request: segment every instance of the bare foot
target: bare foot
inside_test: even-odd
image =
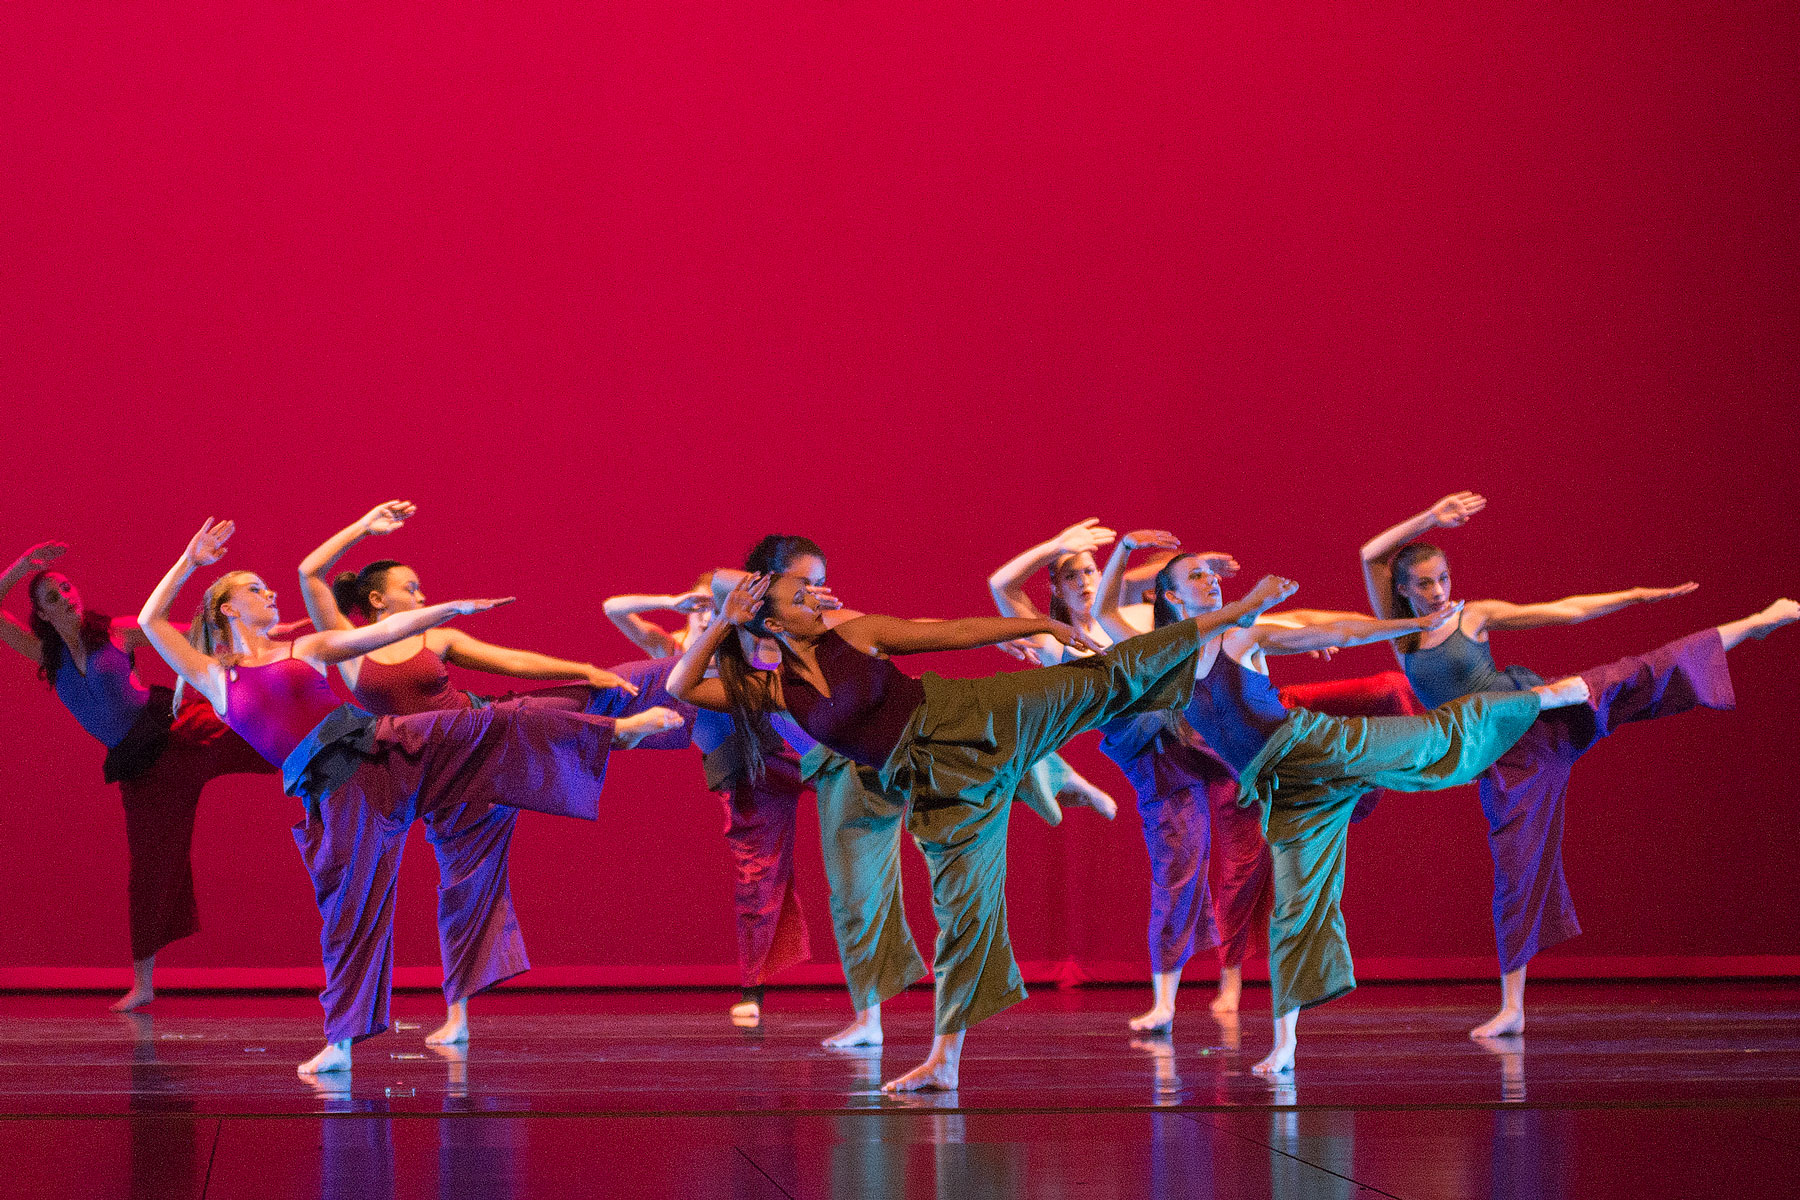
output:
[[[635,715],[619,719],[615,722],[613,744],[618,747],[629,748],[651,735],[681,726],[684,720],[679,713],[667,707],[657,706]]]
[[[1297,1009],[1276,1018],[1274,1022],[1274,1047],[1270,1054],[1252,1067],[1254,1073],[1265,1076],[1283,1074],[1292,1071],[1297,1047]]]
[[[1159,1033],[1168,1033],[1172,1028],[1174,1012],[1173,1006],[1158,1004],[1142,1015],[1131,1019],[1128,1023],[1131,1029],[1138,1032]]]
[[[1059,825],[1063,819],[1063,813],[1057,799],[1045,790],[1035,785],[1028,779],[1016,792],[1016,798],[1053,827]]]
[[[865,1046],[880,1046],[883,1042],[883,1035],[878,1008],[858,1013],[856,1019],[843,1029],[821,1041],[822,1046],[835,1049]]]
[[[109,1006],[112,1012],[123,1013],[132,1011],[150,1003],[154,997],[154,990],[148,983],[136,985],[122,997]]]
[[[1751,619],[1756,623],[1747,636],[1759,639],[1765,637],[1775,629],[1800,619],[1800,604],[1791,599],[1784,598],[1775,601]]]
[[[1218,993],[1210,1004],[1210,1011],[1216,1016],[1220,1016],[1238,1013],[1241,1001],[1242,983],[1242,968],[1227,967],[1222,969]]]
[[[1112,820],[1117,816],[1118,805],[1110,795],[1084,780],[1075,780],[1057,794],[1057,799],[1063,807],[1088,807],[1105,819]]]
[[[760,1024],[760,1006],[755,1000],[746,1000],[733,1005],[730,1011],[730,1018],[733,1025],[742,1028],[757,1028]]]
[[[351,1042],[347,1039],[342,1041],[329,1043],[318,1053],[310,1059],[298,1065],[297,1072],[301,1077],[310,1077],[325,1073],[350,1071],[351,1067]]]
[[[425,1044],[432,1046],[463,1045],[469,1041],[469,1032],[466,1001],[452,1003],[448,1009],[446,1021],[436,1030],[425,1037]]]
[[[883,1084],[882,1091],[888,1093],[900,1093],[926,1090],[945,1091],[957,1090],[958,1084],[957,1065],[953,1062],[930,1058],[907,1073]]]
[[[1570,676],[1530,689],[1539,695],[1542,708],[1546,710],[1589,703],[1590,694],[1586,681],[1579,676]]]
[[[1498,1014],[1485,1023],[1469,1031],[1469,1036],[1474,1039],[1481,1039],[1521,1034],[1524,1029],[1524,1014],[1522,1009],[1503,1008]]]

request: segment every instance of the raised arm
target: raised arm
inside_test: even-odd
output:
[[[1697,583],[1691,581],[1675,587],[1661,588],[1639,587],[1611,593],[1569,596],[1553,602],[1519,605],[1497,600],[1477,601],[1470,605],[1471,614],[1478,617],[1482,627],[1507,631],[1546,626],[1577,624],[1636,604],[1651,603],[1688,594],[1697,588]]]
[[[1429,616],[1398,619],[1375,619],[1353,614],[1340,615],[1333,619],[1291,626],[1260,620],[1247,635],[1266,654],[1293,654],[1345,648],[1396,639],[1439,628],[1460,616],[1463,605],[1459,602]]]
[[[0,600],[20,582],[62,556],[68,549],[67,545],[56,541],[46,541],[30,548],[10,564],[0,579]],[[42,666],[42,653],[37,637],[32,633],[28,625],[7,611],[0,609],[0,639],[35,664]],[[28,606],[32,601],[27,597]]]
[[[1090,518],[1065,529],[1054,538],[1026,550],[1003,565],[990,576],[988,582],[993,599],[1002,616],[1014,618],[1035,618],[1041,616],[1024,593],[1024,582],[1039,570],[1046,568],[1059,555],[1096,551],[1113,542],[1116,536],[1113,530],[1100,526],[1097,518]]]
[[[627,638],[652,657],[664,657],[678,653],[683,649],[681,640],[675,635],[643,617],[642,613],[658,611],[674,611],[685,615],[712,603],[710,594],[702,589],[678,595],[627,594],[610,597],[604,602],[603,612]]]
[[[496,646],[481,641],[457,629],[449,629],[445,656],[450,662],[462,667],[521,679],[579,679],[600,688],[621,688],[634,695],[639,691],[636,686],[614,673],[590,664],[564,660],[532,652]]]
[[[329,574],[332,567],[350,548],[367,536],[388,534],[398,529],[417,511],[412,503],[395,500],[378,505],[356,522],[335,534],[306,557],[299,566],[299,577],[304,603],[315,630],[320,631],[353,629],[353,624],[338,606],[330,584]]]
[[[1160,530],[1136,530],[1128,533],[1118,541],[1103,570],[1093,616],[1113,639],[1120,640],[1146,631],[1127,618],[1121,607],[1121,600],[1127,574],[1128,559],[1136,549],[1147,547],[1171,551],[1179,550],[1180,540],[1171,533]]]
[[[138,615],[138,625],[147,641],[186,684],[195,688],[219,711],[225,710],[224,675],[217,660],[194,647],[170,618],[170,610],[177,595],[195,569],[216,563],[225,553],[226,543],[236,527],[232,521],[215,522],[209,517],[192,539],[176,563],[156,586]]]
[[[1381,618],[1395,618],[1406,615],[1396,611],[1392,596],[1392,557],[1404,546],[1434,529],[1460,527],[1486,506],[1485,498],[1473,492],[1459,492],[1443,498],[1429,509],[1384,531],[1363,545],[1360,552],[1366,586],[1374,613]]]
[[[677,699],[716,711],[731,711],[732,705],[724,684],[719,678],[706,678],[707,667],[727,637],[737,637],[740,626],[754,617],[771,582],[769,576],[749,575],[734,572],[735,584],[719,606],[719,615],[700,636],[686,646],[665,683],[665,689]]]

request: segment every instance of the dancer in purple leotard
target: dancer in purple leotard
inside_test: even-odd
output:
[[[454,628],[439,627],[336,665],[357,703],[378,717],[467,708],[487,702],[453,686],[445,663],[525,679],[579,679],[585,682],[509,695],[527,704],[620,718],[659,705],[681,709],[659,686],[671,664],[635,663],[616,671],[484,643]],[[431,1045],[459,1044],[468,1040],[468,998],[530,968],[511,898],[508,876],[509,848],[518,810],[480,801],[430,812],[422,819],[439,868],[438,919],[447,1020],[425,1039]],[[415,514],[415,506],[401,500],[380,504],[311,553],[300,566],[301,591],[315,629],[353,630],[351,614],[366,621],[423,608],[426,600],[417,574],[405,564],[385,559],[327,582],[332,565],[364,537],[393,533]],[[693,709],[686,709],[682,726],[639,743],[648,748],[684,748]]]
[[[1760,638],[1800,615],[1794,601],[1782,599],[1750,617],[1698,633],[1651,652],[1584,673],[1593,694],[1593,705],[1549,712],[1478,781],[1495,866],[1493,916],[1502,976],[1502,1007],[1495,1017],[1469,1031],[1474,1038],[1522,1033],[1527,964],[1536,953],[1580,933],[1560,859],[1564,805],[1571,768],[1582,754],[1619,724],[1703,707],[1731,708],[1734,700],[1724,653],[1748,637]],[[1396,642],[1395,650],[1419,698],[1431,706],[1481,690],[1520,690],[1541,681],[1523,667],[1495,668],[1488,633],[1576,623],[1632,606],[1687,594],[1697,585],[1688,583],[1672,588],[1638,588],[1523,605],[1496,600],[1470,601],[1458,620],[1431,634]],[[1450,605],[1450,574],[1444,552],[1417,539],[1434,529],[1460,527],[1486,506],[1484,497],[1460,491],[1364,544],[1361,557],[1370,599],[1377,613],[1394,617],[1440,612]]]
[[[352,630],[322,630],[281,645],[268,637],[278,617],[274,592],[252,572],[229,572],[211,584],[186,639],[168,617],[175,596],[195,569],[218,561],[234,526],[207,521],[147,600],[138,620],[150,642],[171,667],[270,763],[281,766],[285,790],[303,800],[307,811],[293,833],[314,885],[322,922],[327,1046],[297,1068],[303,1076],[350,1068],[352,1043],[386,1029],[391,986],[393,904],[399,849],[414,818],[467,802],[492,802],[568,816],[595,818],[609,749],[673,727],[678,715],[662,708],[619,719],[511,701],[484,707],[380,717],[337,701],[324,679],[328,666],[418,635],[456,616],[484,611],[506,600],[474,600],[418,608]]]

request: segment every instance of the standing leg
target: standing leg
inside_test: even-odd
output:
[[[732,1011],[733,1022],[752,1027],[761,1021],[758,994],[769,977],[811,956],[806,924],[793,879],[794,836],[799,796],[803,789],[798,762],[789,754],[771,754],[764,759],[764,777],[754,783],[740,773],[728,794],[722,795],[726,819],[725,837],[733,857],[736,877],[734,900],[741,981],[747,995]]]
[[[129,1011],[152,1001],[154,957],[164,946],[199,931],[191,857],[193,830],[203,779],[194,769],[193,757],[171,744],[143,775],[119,783],[125,816],[128,857],[128,909],[134,980],[132,989],[112,1005],[113,1011]]]
[[[1153,979],[1153,1007],[1129,1022],[1129,1028],[1142,1032],[1167,1032],[1173,1024],[1177,989],[1183,967],[1197,949],[1218,945],[1218,933],[1206,876],[1210,854],[1210,825],[1205,784],[1195,781],[1174,785],[1138,800],[1151,871],[1151,898],[1148,939]]]
[[[833,929],[855,1014],[854,1022],[822,1043],[831,1048],[881,1044],[880,1004],[927,974],[905,917],[901,886],[900,839],[907,807],[883,794],[873,773],[819,746],[804,757],[800,771],[816,790],[824,865],[829,887]]]
[[[425,815],[426,836],[439,865],[438,926],[447,1017],[444,1024],[425,1038],[429,1045],[463,1044],[468,1040],[467,1000],[471,997],[529,969],[530,965],[510,893],[508,870],[510,842],[518,816],[517,809],[475,802],[434,811]]]
[[[1206,784],[1206,798],[1211,820],[1210,887],[1219,933],[1220,988],[1210,1007],[1215,1016],[1236,1014],[1241,1004],[1242,964],[1252,953],[1266,954],[1269,925],[1273,906],[1273,865],[1258,809],[1239,806],[1237,780],[1221,765]]]

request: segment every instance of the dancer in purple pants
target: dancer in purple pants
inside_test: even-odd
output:
[[[1581,932],[1560,860],[1564,805],[1572,765],[1589,747],[1621,724],[1703,707],[1732,708],[1733,692],[1724,653],[1749,637],[1759,638],[1800,616],[1794,601],[1783,598],[1761,612],[1585,673],[1593,705],[1549,711],[1478,782],[1495,868],[1493,915],[1502,976],[1502,1007],[1495,1016],[1469,1032],[1475,1038],[1522,1033],[1527,965],[1534,954]],[[1495,668],[1488,633],[1578,623],[1634,605],[1687,594],[1698,585],[1690,582],[1671,588],[1642,588],[1522,605],[1496,600],[1470,601],[1459,618],[1436,632],[1396,643],[1394,650],[1423,703],[1433,706],[1482,690],[1520,690],[1540,683],[1539,676],[1521,667]],[[1450,605],[1450,575],[1444,551],[1417,539],[1434,529],[1461,527],[1486,505],[1477,493],[1460,492],[1377,536],[1362,547],[1361,556],[1370,599],[1378,613],[1395,616],[1441,612]]]
[[[338,702],[325,681],[328,666],[418,635],[458,615],[485,611],[507,600],[472,600],[419,608],[350,630],[322,630],[280,645],[268,637],[278,618],[274,592],[253,572],[227,572],[210,586],[186,639],[171,621],[168,609],[192,572],[221,558],[234,526],[207,521],[147,600],[138,620],[154,649],[266,760],[281,767],[285,791],[304,800],[306,814],[293,831],[321,910],[326,1047],[297,1068],[302,1075],[349,1069],[353,1042],[386,1029],[391,986],[393,904],[399,852],[413,819],[460,803],[489,801],[561,815],[595,819],[609,749],[675,726],[678,715],[662,707],[619,720],[512,701],[485,707],[380,717]]]
[[[659,705],[681,709],[659,686],[671,664],[633,664],[618,671],[484,643],[455,628],[439,627],[336,665],[359,705],[379,717],[467,709],[491,702],[454,687],[444,663],[525,679],[577,679],[585,682],[506,695],[527,704],[611,717],[628,716]],[[530,968],[511,898],[508,876],[509,848],[518,810],[481,799],[424,814],[426,833],[439,867],[438,920],[447,1020],[424,1040],[431,1045],[452,1045],[468,1041],[468,998]],[[332,566],[363,538],[398,531],[417,511],[409,502],[391,501],[378,506],[331,538],[301,562],[301,592],[315,629],[355,630],[351,615],[367,621],[424,607],[423,587],[413,569],[391,558],[327,581]],[[680,748],[688,743],[686,711],[682,726],[638,743],[647,748]]]
[[[62,543],[45,542],[24,553],[0,578],[0,596],[23,578],[31,601],[29,624],[0,611],[0,639],[38,666],[40,675],[84,729],[106,747],[102,778],[119,786],[126,825],[128,922],[134,981],[130,990],[110,1007],[123,1013],[153,1000],[155,956],[164,946],[199,931],[192,863],[192,844],[196,811],[205,784],[221,775],[241,773],[274,774],[274,770],[202,702],[187,703],[176,713],[169,688],[143,685],[135,672],[134,653],[147,642],[134,619],[114,618],[86,609],[72,580],[46,566],[67,551]]]

